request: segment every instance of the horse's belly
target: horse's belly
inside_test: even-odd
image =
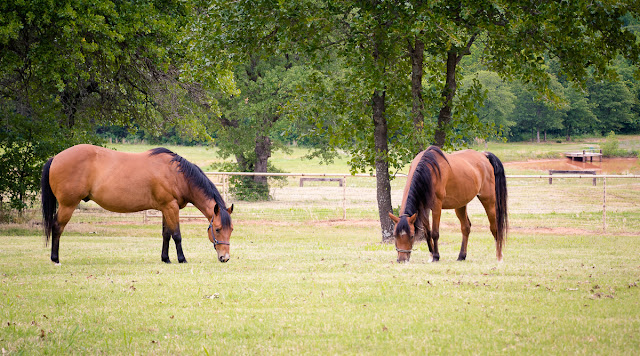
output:
[[[442,209],[455,209],[460,208],[467,205],[475,196],[474,194],[473,196],[469,197],[446,198],[443,200]]]
[[[472,200],[476,197],[478,193],[477,189],[472,189],[472,187],[468,187],[462,188],[464,186],[458,186],[457,189],[447,189],[446,195],[442,202],[442,209],[456,209],[465,206]]]
[[[152,191],[145,185],[133,184],[117,184],[107,185],[91,191],[89,198],[105,209],[110,211],[122,213],[133,212],[157,208],[154,202]]]
[[[151,203],[144,200],[132,198],[133,199],[125,199],[127,198],[118,199],[95,197],[91,196],[90,199],[96,202],[100,206],[105,209],[114,212],[123,213],[136,212],[150,209],[155,208]]]

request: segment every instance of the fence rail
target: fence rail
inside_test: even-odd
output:
[[[214,182],[228,204],[235,203],[234,217],[235,221],[250,220],[297,221],[324,220],[369,220],[378,219],[375,176],[366,174],[304,173],[284,173],[206,172],[207,176]],[[507,175],[511,226],[527,228],[544,228],[548,226],[586,229],[596,231],[621,231],[640,234],[640,175],[611,175],[569,174],[555,175],[542,174],[538,175]],[[233,192],[232,176],[249,176],[254,175],[267,176],[270,187],[268,201],[242,201],[237,199]],[[392,206],[399,207],[406,179],[405,174],[396,174],[391,183]],[[483,208],[476,199],[469,204],[468,212],[475,226],[488,226]],[[193,206],[187,206],[181,213],[182,219],[205,218]],[[333,181],[307,180],[300,187],[300,178],[340,178],[344,182],[341,187]],[[149,220],[161,217],[158,211],[150,210],[142,213],[142,221],[146,224]],[[443,223],[458,224],[454,212],[443,211]],[[88,214],[95,214],[98,208],[94,202],[82,209]],[[128,219],[119,214],[114,214],[113,220]],[[598,184],[594,187],[590,181],[595,178]],[[554,179],[553,185],[547,184],[550,178]]]

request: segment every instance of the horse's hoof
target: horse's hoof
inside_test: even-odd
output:
[[[179,263],[187,263],[187,260],[185,259],[181,259],[183,260],[179,260]]]
[[[458,261],[465,261],[466,259],[466,255],[460,255],[457,260]]]
[[[167,264],[170,264],[171,263],[170,259],[166,258],[167,259],[163,258],[162,261],[163,262]]]

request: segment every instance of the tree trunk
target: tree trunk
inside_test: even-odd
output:
[[[409,44],[409,50],[412,66],[411,82],[412,102],[412,114],[414,126],[416,133],[418,147],[420,151],[424,150],[424,146],[422,143],[421,139],[424,128],[424,101],[422,95],[423,61],[424,63],[424,43],[416,37],[414,45]]]
[[[439,113],[437,125],[435,132],[435,145],[440,147],[444,146],[446,138],[446,130],[452,119],[452,114],[453,100],[457,87],[456,78],[455,80],[457,62],[459,62],[459,58],[455,50],[451,49],[447,54],[446,77],[446,81],[445,86],[442,92],[442,106]]]
[[[537,143],[540,143],[540,131],[537,127],[536,129],[536,137]]]
[[[260,136],[256,138],[255,144],[255,148],[256,160],[254,167],[254,173],[267,173],[267,169],[268,159],[271,155],[271,142],[269,136]],[[254,182],[261,184],[267,185],[267,176],[254,176]]]
[[[388,160],[387,162],[388,148],[388,141],[387,124],[385,114],[385,101],[386,91],[376,90],[373,95],[372,102],[374,129],[374,142],[376,155],[375,160],[377,191],[377,197],[379,216],[381,225],[382,241],[387,242],[393,240],[393,223],[387,214],[392,211],[391,194]]]

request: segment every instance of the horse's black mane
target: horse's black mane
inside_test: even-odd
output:
[[[213,183],[198,166],[166,148],[160,147],[151,150],[150,156],[165,154],[172,156],[171,162],[176,162],[178,165],[178,171],[182,173],[191,184],[197,187],[209,198],[214,199],[219,208],[221,216],[221,222],[223,227],[229,227],[231,223],[230,216],[226,209],[226,205],[221,195]]]
[[[424,153],[411,178],[411,183],[406,202],[405,209],[396,229],[399,232],[409,232],[409,227],[407,217],[419,212],[419,209],[433,209],[433,204],[435,191],[432,181],[432,172],[439,176],[441,172],[439,164],[437,160],[437,155],[448,161],[441,150],[435,146],[430,146]]]

